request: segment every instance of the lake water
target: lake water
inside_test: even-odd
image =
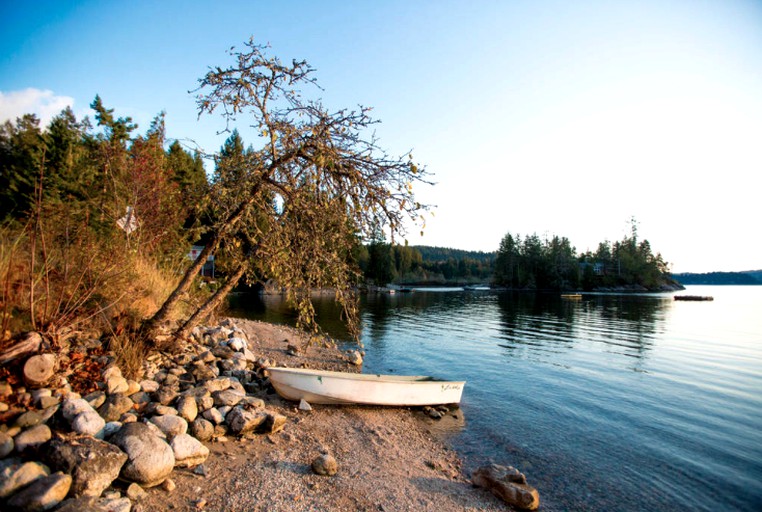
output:
[[[657,510],[762,511],[762,287],[692,286],[682,293],[714,296],[714,302],[674,302],[672,294],[644,295],[590,294],[577,301],[562,300],[557,294],[520,294],[473,291],[417,290],[410,294],[364,296],[362,303],[363,341],[366,350],[365,373],[426,374],[467,381],[461,404],[466,424],[449,435],[449,442],[462,454],[469,470],[489,461],[518,467],[539,490],[543,510],[647,511]],[[293,318],[276,296],[240,300],[234,314],[279,323],[290,323]],[[322,324],[334,337],[347,338],[337,321],[337,309],[329,298],[315,301]]]

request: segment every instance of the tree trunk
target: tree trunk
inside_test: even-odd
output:
[[[175,334],[175,340],[181,340],[189,337],[192,329],[202,320],[212,313],[213,310],[217,308],[222,301],[238,282],[245,272],[248,265],[244,262],[225,283],[222,287],[217,290],[185,323]]]
[[[249,199],[240,204],[238,208],[231,213],[220,226],[210,242],[206,245],[192,265],[188,267],[183,277],[175,289],[165,301],[153,317],[146,321],[143,327],[143,331],[147,338],[153,338],[159,325],[167,320],[171,312],[179,301],[188,291],[194,279],[201,269],[207,258],[211,254],[216,250],[224,235],[231,227],[241,219],[246,209],[254,200],[259,187],[255,187]]]

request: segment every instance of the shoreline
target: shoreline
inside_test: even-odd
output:
[[[388,408],[361,406],[329,406],[313,405],[311,411],[300,411],[295,403],[283,400],[276,394],[255,394],[266,401],[267,407],[288,418],[284,429],[278,433],[207,443],[211,453],[204,465],[206,475],[199,475],[190,470],[175,470],[172,476],[177,488],[170,493],[151,489],[142,504],[146,510],[158,509],[222,511],[338,510],[397,511],[418,510],[457,511],[468,510],[491,511],[506,510],[507,506],[486,490],[474,487],[462,470],[463,462],[454,450],[426,429],[427,419],[422,412],[409,408]],[[358,371],[335,347],[313,347],[292,356],[286,351],[289,344],[303,344],[305,335],[291,327],[252,320],[231,318],[247,335],[250,349],[255,355],[278,365],[347,371]],[[338,462],[338,473],[331,477],[315,475],[310,468],[311,460],[322,454],[332,454]]]

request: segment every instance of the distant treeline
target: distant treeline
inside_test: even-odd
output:
[[[631,234],[616,242],[602,241],[596,250],[578,254],[567,238],[557,236],[542,239],[536,234],[523,236],[506,233],[497,252],[478,252],[439,247],[391,245],[380,239],[360,247],[356,256],[366,282],[379,285],[390,283],[403,285],[432,284],[450,285],[482,283],[519,290],[600,290],[605,289],[660,290],[679,285],[670,276],[667,264],[659,253],[654,254],[648,240],[638,240],[635,219]]]
[[[493,280],[495,253],[426,246],[409,246],[393,245],[380,240],[358,248],[357,260],[366,282],[378,285],[391,283],[403,285],[434,285],[488,283]]]
[[[674,277],[677,281],[685,285],[758,285],[762,284],[762,269],[755,271],[731,272],[688,273],[675,274]]]

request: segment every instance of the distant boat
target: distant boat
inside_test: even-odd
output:
[[[712,296],[685,295],[675,295],[673,300],[680,301],[712,301],[714,300]]]
[[[582,298],[582,294],[561,294],[561,298],[563,299],[570,300],[581,300]]]
[[[406,376],[363,374],[307,369],[272,367],[267,369],[270,375],[270,381],[279,395],[286,399],[295,401],[303,399],[310,403],[321,404],[353,404],[399,406],[415,406],[460,403],[465,381],[444,381],[425,376]]]

